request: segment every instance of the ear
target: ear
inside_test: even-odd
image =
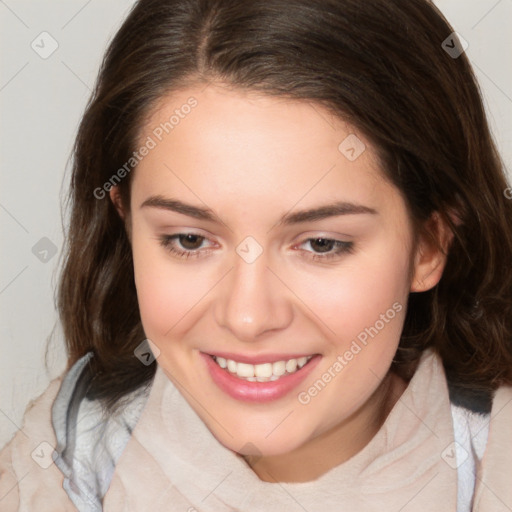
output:
[[[410,292],[421,292],[426,291],[434,287],[440,281],[446,262],[450,245],[453,238],[453,233],[446,222],[444,222],[438,212],[434,212],[428,220],[425,226],[425,232],[420,236],[414,256],[414,270]],[[457,223],[457,217],[452,219]]]
[[[125,220],[126,215],[123,207],[122,202],[120,191],[118,186],[113,186],[110,190],[109,192],[110,198],[116,209],[121,218],[121,219]]]

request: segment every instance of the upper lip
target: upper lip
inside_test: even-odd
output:
[[[206,353],[211,356],[220,357],[233,360],[239,362],[256,365],[266,363],[271,363],[279,361],[286,361],[292,359],[298,359],[302,357],[308,357],[316,355],[311,353],[285,354],[277,354],[275,353],[271,354],[247,355],[224,352]]]

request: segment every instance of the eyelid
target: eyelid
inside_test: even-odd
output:
[[[345,255],[354,253],[355,245],[353,241],[346,241],[331,237],[317,236],[312,237],[308,237],[302,240],[297,246],[299,247],[305,244],[310,243],[315,240],[326,240],[333,243],[333,247],[327,252],[316,252],[303,249],[301,250],[308,254],[307,258],[320,262],[329,262],[332,260],[341,260]]]
[[[308,236],[302,237],[301,241],[292,248],[295,248],[316,240],[325,240],[333,243],[327,252],[318,252],[299,249],[300,253],[305,255],[305,258],[318,263],[334,263],[353,253],[355,249],[354,242],[341,240],[337,238],[319,235]],[[175,245],[181,236],[186,236],[190,235],[198,237],[201,241],[201,246],[205,241],[212,242],[208,237],[189,231],[183,231],[172,234],[162,234],[157,237],[161,246],[170,254],[177,259],[186,259],[207,257],[212,251],[211,246],[204,248],[193,249],[189,250]]]
[[[299,243],[308,239],[319,239],[319,238],[331,240],[342,241],[350,242],[355,240],[355,236],[347,233],[334,232],[330,232],[319,230],[307,230],[309,231],[302,232],[298,235],[294,237]]]
[[[181,237],[179,236],[184,236],[191,235],[196,236],[201,239],[201,244],[205,241],[210,239],[205,236],[190,232],[180,232],[173,234],[163,234],[156,237],[162,247],[170,254],[174,254],[179,259],[187,259],[193,257],[200,257],[211,252],[211,247],[190,250],[177,248],[173,243]]]
[[[191,235],[203,239],[202,241],[210,243],[210,245],[220,245],[216,242],[209,236],[199,233],[192,231],[187,230],[185,231],[178,231],[174,233],[169,233],[165,232],[158,235],[156,238],[160,240],[165,239],[179,239],[180,236],[184,236]]]

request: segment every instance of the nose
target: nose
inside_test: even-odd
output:
[[[292,321],[293,312],[289,290],[279,278],[274,270],[269,268],[267,255],[265,251],[254,261],[249,263],[235,253],[233,267],[225,278],[215,304],[215,317],[218,325],[230,331],[230,336],[244,342],[249,342],[258,340],[266,333],[286,328]]]

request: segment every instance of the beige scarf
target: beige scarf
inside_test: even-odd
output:
[[[456,512],[457,474],[454,464],[453,435],[448,392],[440,358],[426,351],[411,382],[391,412],[382,428],[364,449],[347,462],[333,469],[313,482],[294,484],[262,482],[238,455],[220,445],[159,367],[145,408],[116,466],[112,481],[103,502],[105,512],[194,512],[223,511],[258,512],[372,511],[387,512]],[[0,510],[7,512],[56,512],[76,510],[63,488],[64,476],[47,455],[51,446],[57,446],[51,420],[51,409],[61,383],[60,378],[53,381],[44,394],[27,408],[22,429],[0,453]],[[503,386],[497,390],[493,402],[488,440],[482,463],[476,467],[476,486],[471,512],[512,512],[512,386]]]
[[[242,458],[218,442],[159,366],[148,401],[130,440],[118,463],[109,489],[104,499],[104,509],[108,511],[132,510],[143,511],[223,512],[230,511],[268,512],[359,511],[427,512],[456,511],[457,491],[457,470],[450,461],[455,457],[453,428],[447,387],[441,362],[430,350],[423,355],[416,373],[377,434],[364,449],[346,462],[332,469],[314,481],[302,483],[272,483],[261,481]]]

